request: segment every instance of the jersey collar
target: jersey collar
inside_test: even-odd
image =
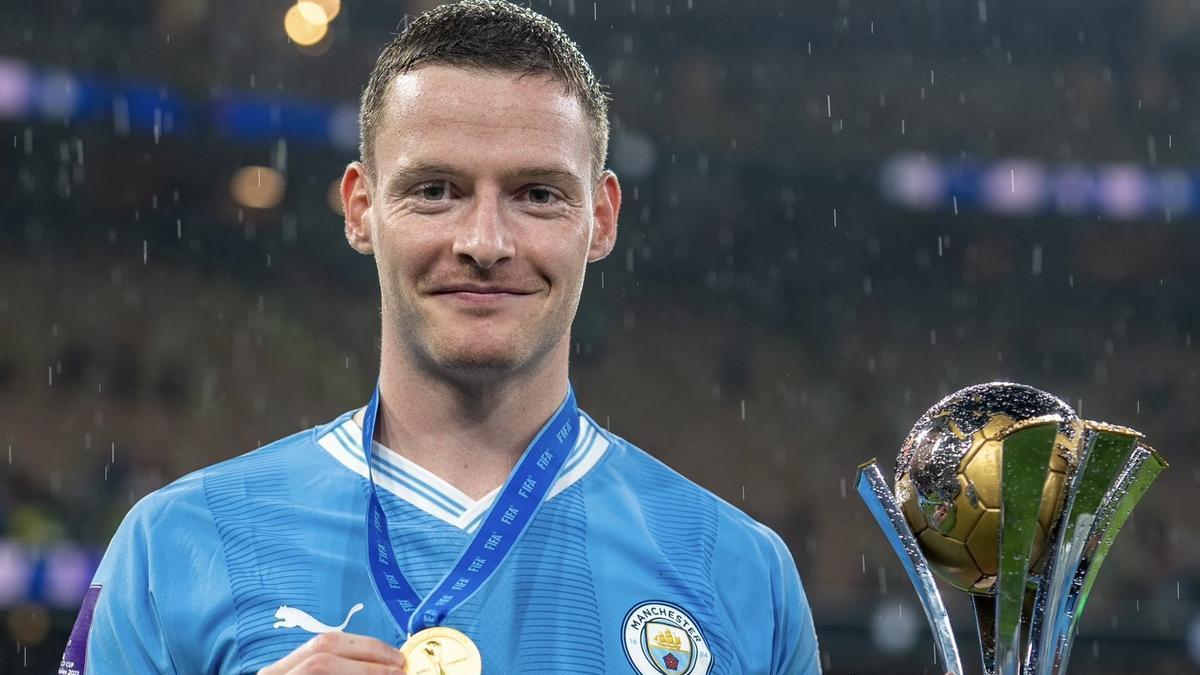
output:
[[[376,485],[429,514],[467,532],[475,531],[494,502],[500,487],[475,501],[430,471],[373,440],[373,460]],[[602,457],[610,443],[607,433],[581,412],[579,437],[546,499],[551,499],[584,476]],[[362,446],[362,427],[354,422],[352,410],[318,433],[317,444],[345,467],[365,478],[368,474]]]

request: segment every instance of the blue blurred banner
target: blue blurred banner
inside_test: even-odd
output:
[[[31,604],[70,610],[77,608],[93,576],[100,559],[99,551],[66,543],[57,544],[47,549],[8,539],[0,539],[0,608]]]
[[[275,140],[281,138],[350,151],[358,147],[357,103],[333,103],[235,93],[220,93],[203,102],[189,101],[166,86],[78,74],[60,70],[44,70],[22,61],[0,58],[0,119],[39,121],[66,121],[84,124],[112,123],[116,135],[153,134],[156,139],[164,135],[200,135],[249,141]]]
[[[1032,159],[1016,158],[983,161],[947,160],[920,154],[905,154],[892,157],[883,164],[880,189],[891,201],[916,210],[966,210],[1013,216],[1052,214],[1067,216],[1100,216],[1116,220],[1163,219],[1169,222],[1172,218],[1195,213],[1200,207],[1196,197],[1200,192],[1200,172],[1175,168],[1161,169],[1129,163],[1090,165],[1075,163],[1051,164]]]

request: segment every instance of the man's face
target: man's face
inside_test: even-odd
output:
[[[374,145],[374,180],[366,180],[361,165],[351,164],[343,180],[347,237],[357,250],[375,255],[381,287],[385,339],[394,336],[422,366],[464,375],[513,372],[535,366],[566,340],[579,299],[587,262],[605,257],[613,247],[620,196],[615,177],[610,172],[594,178],[588,121],[578,100],[549,78],[428,65],[393,80]]]

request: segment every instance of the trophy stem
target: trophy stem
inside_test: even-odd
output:
[[[1022,633],[1027,581],[1042,495],[1060,420],[1056,415],[1031,419],[1021,424],[1004,438],[1001,474],[1002,500],[995,615],[996,671],[1002,675],[1017,675],[1021,672],[1024,655]]]
[[[900,559],[916,591],[930,625],[938,654],[945,669],[957,675],[962,675],[963,670],[949,617],[925,557],[910,529],[876,462],[872,461],[859,466],[855,482],[855,488],[880,526],[893,549]]]

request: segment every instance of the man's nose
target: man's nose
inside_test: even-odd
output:
[[[501,204],[502,194],[485,194],[481,192],[476,195],[473,207],[459,227],[453,246],[453,253],[465,263],[468,259],[480,268],[487,269],[513,256],[515,252],[513,238],[505,220],[505,215]]]

